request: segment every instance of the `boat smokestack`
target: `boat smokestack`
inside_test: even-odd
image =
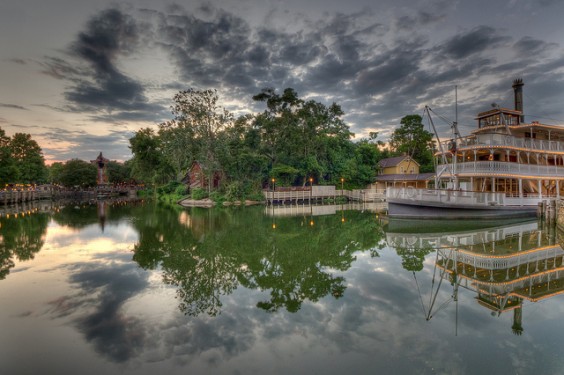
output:
[[[524,123],[523,104],[523,88],[524,84],[522,79],[520,77],[519,79],[515,79],[512,86],[514,90],[514,100],[515,110],[521,112],[520,121],[520,123]]]

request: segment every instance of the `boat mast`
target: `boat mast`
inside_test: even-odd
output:
[[[461,138],[460,131],[459,133],[458,126],[458,119],[457,100],[457,87],[455,84],[455,120],[452,125],[453,132],[453,136],[454,140],[459,139]]]
[[[461,138],[457,126],[458,122],[457,99],[457,87],[455,84],[455,121],[454,121],[452,126],[453,130],[453,138],[452,142],[454,142],[454,151],[452,155],[453,161],[453,172],[457,171],[457,139]],[[454,184],[453,189],[457,190],[459,186],[458,183],[458,179],[457,175],[454,173]]]
[[[435,126],[431,116],[430,113],[431,109],[430,107],[426,105],[425,108],[425,114],[426,114],[430,124],[436,137],[443,164],[447,164],[446,162],[446,158],[442,144]],[[435,174],[435,189],[437,189],[440,178],[440,177],[436,172]]]

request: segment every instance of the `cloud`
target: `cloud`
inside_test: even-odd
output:
[[[69,48],[68,55],[77,59],[65,59],[57,57],[46,57],[42,64],[44,73],[55,78],[69,81],[71,84],[64,94],[67,104],[65,111],[95,113],[106,121],[130,120],[135,121],[157,121],[162,120],[163,106],[152,102],[147,97],[145,84],[127,75],[117,68],[118,58],[136,53],[143,38],[140,21],[116,8],[111,8],[100,12],[89,20],[84,30],[77,35],[76,39]]]
[[[444,20],[446,17],[444,14],[427,12],[428,11],[418,11],[415,16],[410,15],[400,16],[395,22],[395,26],[400,30],[408,31],[412,30],[416,30],[417,28],[427,26]]]
[[[134,135],[133,131],[127,130],[114,130],[106,135],[95,135],[82,131],[68,131],[62,132],[58,129],[48,129],[42,133],[42,137],[46,140],[45,144],[42,148],[45,154],[49,155],[49,158],[53,160],[68,160],[76,158],[87,160],[93,159],[103,150],[104,156],[112,160],[126,160],[130,158],[127,152],[129,144],[129,139]]]
[[[446,55],[454,59],[468,58],[472,55],[484,53],[482,52],[493,49],[511,41],[511,38],[507,36],[499,35],[495,29],[489,26],[479,26],[467,32],[457,35],[449,39],[442,47],[442,52]]]
[[[4,108],[15,109],[21,110],[25,110],[27,111],[28,109],[22,106],[18,105],[10,104],[0,103],[0,107]]]
[[[126,12],[112,7],[93,16],[69,48],[69,53],[79,59],[48,57],[42,63],[43,73],[70,83],[64,94],[66,102],[65,110],[88,114],[91,120],[116,124],[139,121],[160,122],[169,117],[170,92],[182,89],[217,89],[223,99],[232,103],[235,110],[262,111],[261,103],[252,102],[251,97],[267,86],[280,90],[291,86],[302,96],[330,104],[333,100],[343,107],[345,118],[359,137],[369,130],[380,131],[381,135],[389,134],[404,115],[415,113],[426,104],[451,111],[454,85],[466,94],[460,96],[461,108],[479,112],[488,101],[484,96],[503,96],[515,76],[528,80],[535,75],[557,77],[562,54],[555,45],[527,35],[516,39],[505,30],[483,25],[461,31],[443,40],[433,37],[432,29],[443,24],[453,5],[443,1],[430,1],[418,10],[385,18],[370,10],[350,14],[334,13],[315,20],[296,14],[300,24],[284,25],[252,23],[230,11],[207,4],[190,11],[179,5],[168,7],[165,11],[146,9]],[[164,55],[176,75],[162,82],[148,84],[150,79],[132,75],[123,60],[138,58],[149,47]],[[472,123],[475,112],[461,113],[460,123]]]
[[[74,323],[83,334],[86,340],[92,344],[97,352],[103,354],[110,360],[116,362],[124,362],[136,356],[143,347],[146,341],[146,330],[139,319],[124,314],[121,309],[126,301],[144,289],[148,284],[146,276],[134,263],[119,263],[110,265],[100,263],[78,264],[73,266],[74,271],[69,281],[81,289],[76,295],[59,298],[51,302],[55,317],[59,318],[71,315],[80,315],[74,319]],[[88,308],[94,304],[94,311]]]
[[[538,57],[533,55],[539,54],[543,55],[550,52],[559,46],[555,43],[548,43],[541,40],[535,39],[531,37],[526,36],[523,37],[513,44],[513,48],[517,56],[530,56],[534,58]]]
[[[19,58],[13,58],[5,60],[19,65],[26,65],[27,63],[27,61],[23,59]]]

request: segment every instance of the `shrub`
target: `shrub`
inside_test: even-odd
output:
[[[185,189],[184,185],[179,182],[176,181],[172,181],[164,185],[157,188],[157,193],[160,195],[167,194],[171,194],[175,192],[177,188],[181,187]]]
[[[225,189],[225,198],[230,201],[234,201],[244,199],[245,194],[243,185],[241,182],[237,181],[233,181],[228,184]]]
[[[210,199],[216,203],[218,205],[224,204],[223,203],[225,200],[226,202],[226,197],[220,193],[216,191],[210,193]]]
[[[207,192],[204,189],[200,188],[193,188],[191,194],[191,198],[195,200],[199,200],[207,198],[208,196]]]

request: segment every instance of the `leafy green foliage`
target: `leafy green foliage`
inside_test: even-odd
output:
[[[225,128],[232,125],[233,116],[218,104],[219,98],[215,90],[205,90],[201,91],[190,89],[178,93],[174,96],[172,110],[175,119],[161,124],[159,132],[162,142],[162,153],[173,170],[176,176],[181,177],[193,162],[197,160],[207,167],[204,171],[209,181],[213,178],[215,172],[221,170],[221,164],[219,160],[220,151],[224,146],[224,138],[222,134]]]
[[[7,184],[11,183],[18,182],[18,172],[10,147],[10,138],[6,135],[4,130],[0,127],[0,187],[4,188],[3,187]]]
[[[81,188],[94,186],[96,185],[97,167],[91,163],[78,159],[71,159],[65,163],[58,177],[60,183],[67,187],[79,187]]]
[[[11,140],[10,146],[12,154],[19,172],[19,180],[26,183],[37,182],[41,182],[45,181],[47,173],[45,163],[41,149],[37,143],[37,142],[31,139],[31,135],[22,133],[16,133]]]
[[[262,137],[260,150],[270,161],[271,175],[280,177],[284,183],[300,183],[304,186],[311,176],[318,182],[330,180],[343,171],[333,171],[334,150],[345,149],[353,135],[341,118],[344,114],[340,106],[334,103],[328,107],[312,100],[306,101],[299,98],[297,92],[291,88],[285,89],[282,94],[277,94],[274,89],[269,88],[254,96],[254,100],[266,103],[267,108],[263,113],[256,116],[255,125]],[[293,167],[292,173],[282,173],[280,168]],[[285,171],[290,172],[290,168]]]
[[[106,165],[106,172],[108,176],[109,183],[115,184],[120,183],[125,183],[130,182],[131,178],[131,170],[130,163],[121,163],[113,161],[109,161]]]
[[[328,106],[312,100],[301,99],[293,88],[285,88],[281,94],[269,87],[253,97],[255,101],[264,103],[266,108],[263,112],[253,115],[246,115],[235,118],[220,105],[216,90],[188,90],[179,92],[174,98],[172,108],[173,119],[159,125],[158,134],[149,128],[140,130],[130,141],[133,157],[131,167],[133,177],[149,183],[163,184],[171,180],[179,181],[187,177],[188,170],[195,160],[202,166],[207,182],[206,188],[209,197],[217,176],[221,176],[217,197],[232,201],[252,196],[259,197],[262,189],[271,184],[272,177],[276,180],[276,186],[306,185],[311,177],[318,184],[328,184],[339,185],[343,178],[348,188],[364,188],[374,180],[378,161],[391,155],[386,151],[382,151],[383,142],[377,139],[377,132],[370,133],[368,138],[355,142],[351,140],[353,134],[342,119],[344,113],[339,105],[333,103]],[[394,133],[394,153],[410,152],[420,162],[422,171],[432,166],[431,152],[427,148],[430,144],[430,133],[423,131],[420,116],[406,116],[402,121],[402,127]],[[191,194],[200,197],[199,191]]]
[[[433,172],[433,157],[432,150],[434,145],[433,140],[433,134],[425,130],[422,121],[422,117],[418,115],[406,115],[401,120],[401,126],[395,129],[390,138],[390,146],[394,155],[398,155],[405,154],[410,156],[420,164],[420,172]]]
[[[136,132],[135,136],[129,140],[133,157],[131,161],[131,174],[133,178],[146,183],[155,184],[160,184],[168,182],[175,177],[174,172],[172,168],[166,159],[161,147],[162,140],[151,128],[145,128]]]
[[[200,200],[208,197],[208,194],[204,189],[200,188],[196,188],[191,190],[191,198],[195,200]]]

